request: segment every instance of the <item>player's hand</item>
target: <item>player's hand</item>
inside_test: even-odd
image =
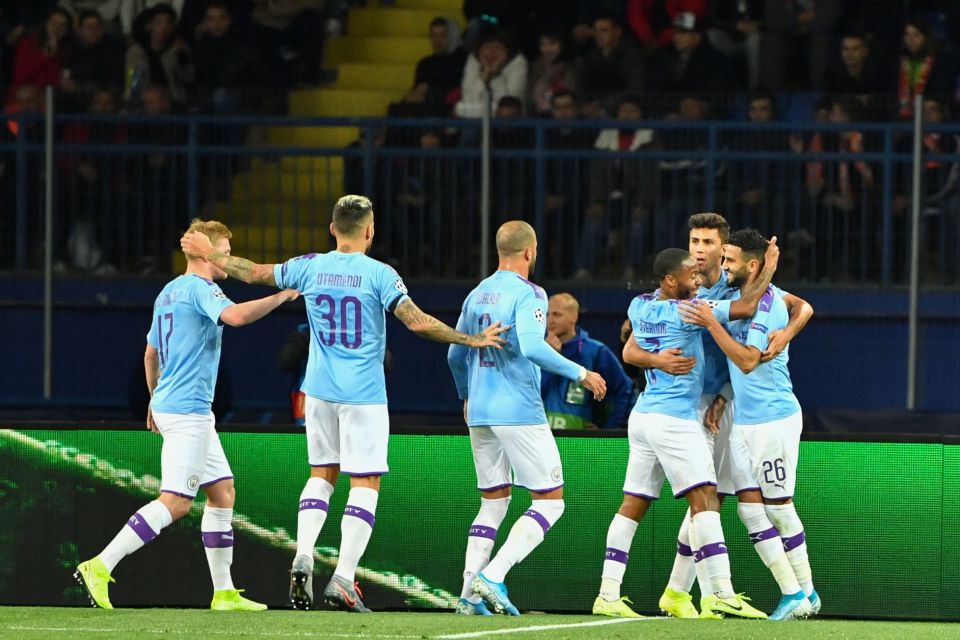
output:
[[[465,424],[468,424],[468,400],[464,400],[463,405],[463,417]]]
[[[209,237],[202,233],[194,231],[186,233],[180,238],[180,245],[182,250],[187,257],[196,258],[208,258],[213,251],[213,247]]]
[[[685,322],[703,327],[709,327],[712,323],[717,322],[711,306],[701,302],[695,300],[683,300],[679,302],[679,312],[682,318]]]
[[[579,383],[594,394],[594,398],[598,401],[602,401],[604,399],[606,392],[606,383],[600,374],[592,371],[588,371],[585,379]]]
[[[723,395],[718,394],[706,412],[704,419],[704,425],[711,433],[715,434],[719,433],[719,421],[726,407],[727,401]]]
[[[777,244],[777,239],[776,235],[771,237],[764,255],[764,269],[768,270],[768,272],[773,273],[776,271],[780,253],[779,247]]]
[[[474,343],[469,346],[477,348],[490,347],[502,349],[502,345],[506,343],[506,340],[498,336],[511,328],[510,325],[502,326],[500,321],[497,321],[481,332],[473,335]]]
[[[159,429],[154,419],[152,412],[152,407],[148,406],[146,421],[146,425],[148,430],[154,433],[160,433]]]
[[[298,290],[294,289],[286,289],[274,295],[280,296],[281,303],[291,302],[297,299],[300,295]]]
[[[790,338],[785,330],[781,329],[770,332],[769,336],[767,348],[762,352],[760,362],[763,363],[769,362],[778,356],[790,342]]]
[[[548,333],[546,338],[546,342],[556,351],[560,352],[562,348],[562,342],[556,334],[552,333]]]
[[[671,348],[654,355],[656,362],[655,368],[668,374],[676,376],[689,374],[693,369],[696,363],[696,357],[684,356],[682,350],[678,348]]]

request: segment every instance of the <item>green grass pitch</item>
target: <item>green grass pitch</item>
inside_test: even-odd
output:
[[[587,616],[527,614],[520,617],[466,618],[444,613],[378,613],[363,615],[324,611],[300,612],[277,610],[264,612],[234,613],[176,609],[134,609],[107,611],[75,608],[23,607],[0,607],[0,638],[15,640],[128,640],[148,640],[152,638],[248,638],[252,640],[284,638],[451,640],[489,639],[518,640],[590,640],[597,639],[744,640],[895,639],[960,638],[960,624],[915,622],[884,622],[817,620],[776,623],[761,621],[706,621],[659,618],[625,621]]]

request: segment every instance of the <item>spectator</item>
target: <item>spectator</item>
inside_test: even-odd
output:
[[[619,248],[623,258],[625,279],[632,279],[642,257],[644,228],[648,223],[652,201],[653,179],[652,162],[630,155],[652,146],[655,132],[636,125],[643,117],[641,98],[628,94],[621,99],[617,109],[617,119],[622,123],[617,129],[605,129],[600,132],[594,144],[594,149],[617,152],[615,156],[593,159],[590,164],[590,200],[584,215],[579,267],[574,277],[581,279],[590,279],[598,267],[599,254]]]
[[[593,29],[595,48],[581,58],[577,71],[577,86],[582,98],[586,101],[598,99],[602,101],[616,101],[623,93],[639,94],[644,90],[645,70],[644,60],[635,46],[625,40],[622,27],[619,21],[611,15],[603,15],[595,20]]]
[[[575,91],[575,71],[569,43],[560,31],[545,30],[540,36],[539,41],[540,54],[533,64],[530,72],[527,102],[533,114],[540,116],[549,116],[552,111],[551,99],[554,93],[560,91]]]
[[[899,108],[898,114],[901,120],[910,120],[913,116],[913,103],[916,93],[941,98],[948,97],[952,93],[955,68],[948,58],[939,54],[927,24],[917,19],[906,22],[903,33],[903,47],[899,61],[897,79],[897,97]]]
[[[122,34],[127,40],[129,45],[136,37],[136,23],[141,15],[148,15],[148,11],[161,4],[170,6],[174,12],[174,23],[178,21],[183,9],[184,0],[122,0],[120,4],[119,16]]]
[[[107,89],[119,89],[123,83],[123,48],[119,41],[106,34],[103,20],[98,12],[86,10],[77,16],[76,45],[67,66],[68,76],[73,86],[74,104],[80,105],[84,108],[89,105],[97,91]]]
[[[157,85],[166,87],[174,103],[184,105],[187,101],[187,87],[194,81],[195,73],[188,45],[176,33],[176,14],[170,4],[158,4],[149,9],[143,20],[143,30],[135,34],[135,42],[129,48],[126,55],[126,66],[129,79],[128,94],[128,103],[139,104],[141,98],[140,93],[144,87]]]
[[[714,47],[729,58],[746,60],[747,86],[751,89],[758,87],[760,82],[760,45],[763,4],[763,0],[712,0],[706,22],[708,26],[707,37]]]
[[[772,91],[782,91],[787,76],[788,62],[791,58],[804,58],[808,78],[807,89],[822,90],[830,50],[833,45],[833,34],[839,23],[842,13],[842,3],[837,1],[795,0],[764,0],[763,17],[763,27],[761,39],[761,85]]]
[[[588,183],[588,161],[575,157],[548,157],[546,164],[546,173],[543,207],[546,222],[542,242],[550,248],[540,254],[545,258],[550,277],[567,277],[572,256],[576,255],[576,237],[580,226],[579,213],[582,209],[583,202],[582,193],[586,192]],[[547,149],[566,151],[591,149],[596,136],[594,129],[570,126],[577,118],[577,105],[575,95],[569,91],[563,90],[552,95],[552,115],[555,126],[545,130],[545,145]]]
[[[324,10],[327,0],[253,0],[252,22],[253,26],[253,38],[260,46],[261,55],[273,72],[280,74],[285,80],[285,85],[292,86],[299,82],[318,83],[323,79],[321,64],[324,35]]]
[[[121,36],[121,32],[119,20],[119,15],[121,6],[125,0],[62,0],[58,3],[69,10],[78,17],[77,23],[79,28],[80,16],[86,12],[94,12],[100,16],[106,31],[113,36]]]
[[[830,94],[853,96],[866,108],[869,115],[881,115],[882,103],[882,96],[888,94],[889,85],[880,67],[872,53],[867,36],[859,33],[850,33],[843,36],[841,43],[840,59],[834,62],[827,71],[826,89]]]
[[[627,19],[635,37],[645,50],[650,51],[669,46],[673,41],[674,23],[677,16],[684,12],[689,12],[695,15],[698,20],[705,20],[708,4],[707,0],[627,0]]]
[[[512,53],[506,34],[497,30],[492,30],[480,35],[476,49],[468,58],[464,70],[461,85],[461,97],[454,110],[459,117],[470,118],[482,117],[489,90],[490,99],[495,106],[505,96],[513,96],[522,101],[526,95],[527,88],[528,66],[526,58],[521,53]]]
[[[419,61],[416,68],[414,85],[406,98],[406,102],[443,104],[448,103],[448,97],[459,87],[466,60],[466,52],[451,39],[449,20],[437,16],[432,21],[429,28],[429,36],[433,53]]]
[[[13,117],[17,114],[42,114],[45,109],[42,89],[32,85],[23,85],[12,90],[10,98],[7,103],[3,125],[0,131],[0,143],[10,144],[22,136],[28,143],[43,144],[45,127],[42,119],[19,120]],[[0,203],[3,213],[0,217],[0,268],[13,267],[16,256],[16,217],[12,214],[16,209],[18,185],[17,180],[17,163],[15,150],[0,152]],[[25,189],[28,213],[26,235],[26,248],[38,247],[42,236],[42,189]],[[39,185],[42,178],[43,157],[32,153],[27,155],[26,170],[26,185]]]
[[[625,428],[632,395],[632,385],[618,359],[608,347],[601,342],[590,337],[586,330],[578,325],[580,306],[577,300],[569,293],[560,293],[549,297],[547,317],[547,342],[562,355],[592,371],[597,371],[607,382],[607,397],[600,403],[578,383],[548,372],[542,372],[541,392],[550,427],[554,429],[612,429]]]
[[[71,52],[73,20],[72,15],[64,9],[57,7],[50,12],[44,24],[36,31],[22,37],[17,44],[13,65],[12,89],[25,85],[44,87],[48,86],[59,87],[64,79],[64,70]]]
[[[693,13],[685,12],[675,17],[672,45],[657,52],[652,64],[649,88],[653,91],[664,93],[674,93],[695,91],[712,93],[726,91],[731,88],[731,77],[729,61],[705,39],[701,30],[702,25],[700,21]]]

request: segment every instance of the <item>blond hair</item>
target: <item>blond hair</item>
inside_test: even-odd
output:
[[[228,227],[223,223],[215,220],[203,220],[195,217],[192,221],[186,233],[197,232],[204,234],[209,238],[212,244],[216,244],[216,242],[222,238],[228,239],[232,238],[232,233]]]

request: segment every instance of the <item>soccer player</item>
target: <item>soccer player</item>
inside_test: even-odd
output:
[[[459,346],[451,346],[447,357],[460,397],[464,402],[464,418],[468,425],[481,500],[480,510],[469,530],[465,560],[464,585],[456,611],[463,615],[492,615],[485,603],[498,613],[520,615],[506,593],[505,578],[510,569],[530,554],[564,512],[562,467],[559,452],[549,427],[540,394],[541,368],[579,383],[601,401],[607,389],[603,377],[564,357],[545,342],[547,297],[543,289],[528,280],[538,255],[535,230],[526,222],[515,220],[504,223],[497,231],[498,270],[479,284],[465,299],[457,326],[461,332],[501,324],[514,327],[503,350],[482,349],[471,353]],[[490,560],[499,527],[507,512],[513,482],[530,490],[533,504],[516,522],[496,556]]]
[[[630,453],[624,489],[624,499],[608,530],[607,547],[600,590],[593,607],[594,614],[624,617],[638,617],[619,593],[633,538],[639,521],[659,495],[665,474],[678,497],[684,496],[690,504],[691,519],[688,527],[691,552],[696,559],[695,570],[702,586],[702,618],[729,615],[744,617],[766,617],[732,592],[728,559],[721,528],[713,458],[698,422],[697,405],[703,392],[705,364],[701,332],[682,322],[677,310],[677,301],[688,299],[700,286],[699,265],[689,252],[679,249],[668,249],[656,256],[655,272],[662,284],[657,292],[636,297],[628,311],[635,339],[652,352],[669,351],[672,356],[692,358],[690,373],[674,375],[651,369],[646,370],[647,385],[637,402],[629,421]],[[725,319],[751,316],[775,270],[778,254],[775,243],[771,243],[769,260],[763,274],[738,301],[711,301],[703,306]]]
[[[729,437],[733,419],[732,393],[726,357],[709,335],[704,337],[704,391],[700,399],[698,411],[699,422],[707,428],[705,434],[712,453],[718,481],[718,494],[722,504],[725,495],[734,494],[734,470],[729,449]],[[697,261],[701,279],[698,298],[710,300],[734,299],[737,289],[728,285],[726,274],[721,268],[722,248],[729,236],[729,226],[723,217],[715,213],[698,213],[689,218],[689,250]],[[738,515],[748,530],[756,550],[777,581],[783,595],[796,594],[798,587],[786,557],[778,541],[768,533],[773,527],[766,515],[760,492],[747,490],[738,494]],[[678,536],[678,548],[669,582],[659,601],[660,609],[675,617],[694,617],[698,615],[689,592],[697,576],[688,536],[690,515],[688,511],[683,521]],[[785,301],[791,313],[790,323],[783,330],[772,333],[770,345],[763,355],[765,361],[772,359],[802,330],[812,313],[812,308],[798,297],[785,293]],[[629,341],[623,353],[626,362],[643,367],[658,368],[672,374],[680,372],[677,368],[690,359],[678,354],[646,352],[633,341]],[[774,611],[769,619],[778,620],[783,611]]]
[[[734,422],[730,438],[730,450],[736,472],[734,478],[739,496],[745,491],[761,494],[766,515],[773,526],[762,532],[751,531],[751,538],[771,539],[782,545],[799,587],[795,593],[784,593],[776,612],[784,619],[814,615],[820,611],[822,603],[814,588],[802,524],[793,503],[802,421],[801,408],[793,392],[788,367],[788,346],[769,361],[763,361],[763,355],[769,346],[771,334],[788,326],[788,314],[782,291],[772,285],[767,288],[753,317],[730,322],[726,326],[693,306],[683,305],[680,310],[685,319],[707,329],[727,357],[734,394]],[[754,229],[745,229],[731,235],[724,249],[723,267],[730,285],[742,291],[758,279],[757,275],[764,267],[764,253],[769,243]]]
[[[214,280],[225,279],[228,275],[209,260],[188,255],[186,272],[166,285],[155,300],[144,360],[147,385],[152,396],[147,415],[147,428],[163,436],[161,455],[161,490],[158,498],[139,509],[100,554],[78,566],[74,576],[96,607],[112,609],[108,591],[112,570],[123,559],[157,537],[161,530],[188,513],[199,488],[204,490],[207,500],[201,521],[201,534],[214,587],[212,610],[264,610],[267,606],[244,598],[234,586],[230,569],[233,557],[232,512],[235,500],[234,477],[217,435],[211,409],[220,356],[223,325],[242,326],[258,320],[299,294],[294,290],[286,290],[261,299],[236,304],[228,299]],[[230,255],[230,230],[221,222],[194,220],[188,232],[204,236],[222,255]]]
[[[280,264],[263,265],[215,250],[203,236],[188,233],[180,241],[187,254],[204,256],[234,277],[249,283],[298,288],[304,297],[311,333],[306,375],[303,382],[310,475],[300,496],[296,553],[291,571],[290,598],[295,608],[305,610],[314,606],[312,585],[315,543],[326,519],[328,504],[340,471],[350,476],[351,487],[341,523],[342,542],[337,566],[323,594],[328,604],[354,612],[369,612],[355,583],[356,568],[371,538],[382,475],[388,472],[387,459],[389,424],[383,365],[386,340],[384,311],[390,311],[411,330],[427,339],[496,351],[504,340],[497,336],[508,328],[495,323],[472,335],[459,332],[420,310],[409,296],[403,281],[391,267],[367,256],[374,237],[374,212],[369,198],[347,194],[334,205],[330,229],[337,242],[337,250],[324,254],[307,254]]]

